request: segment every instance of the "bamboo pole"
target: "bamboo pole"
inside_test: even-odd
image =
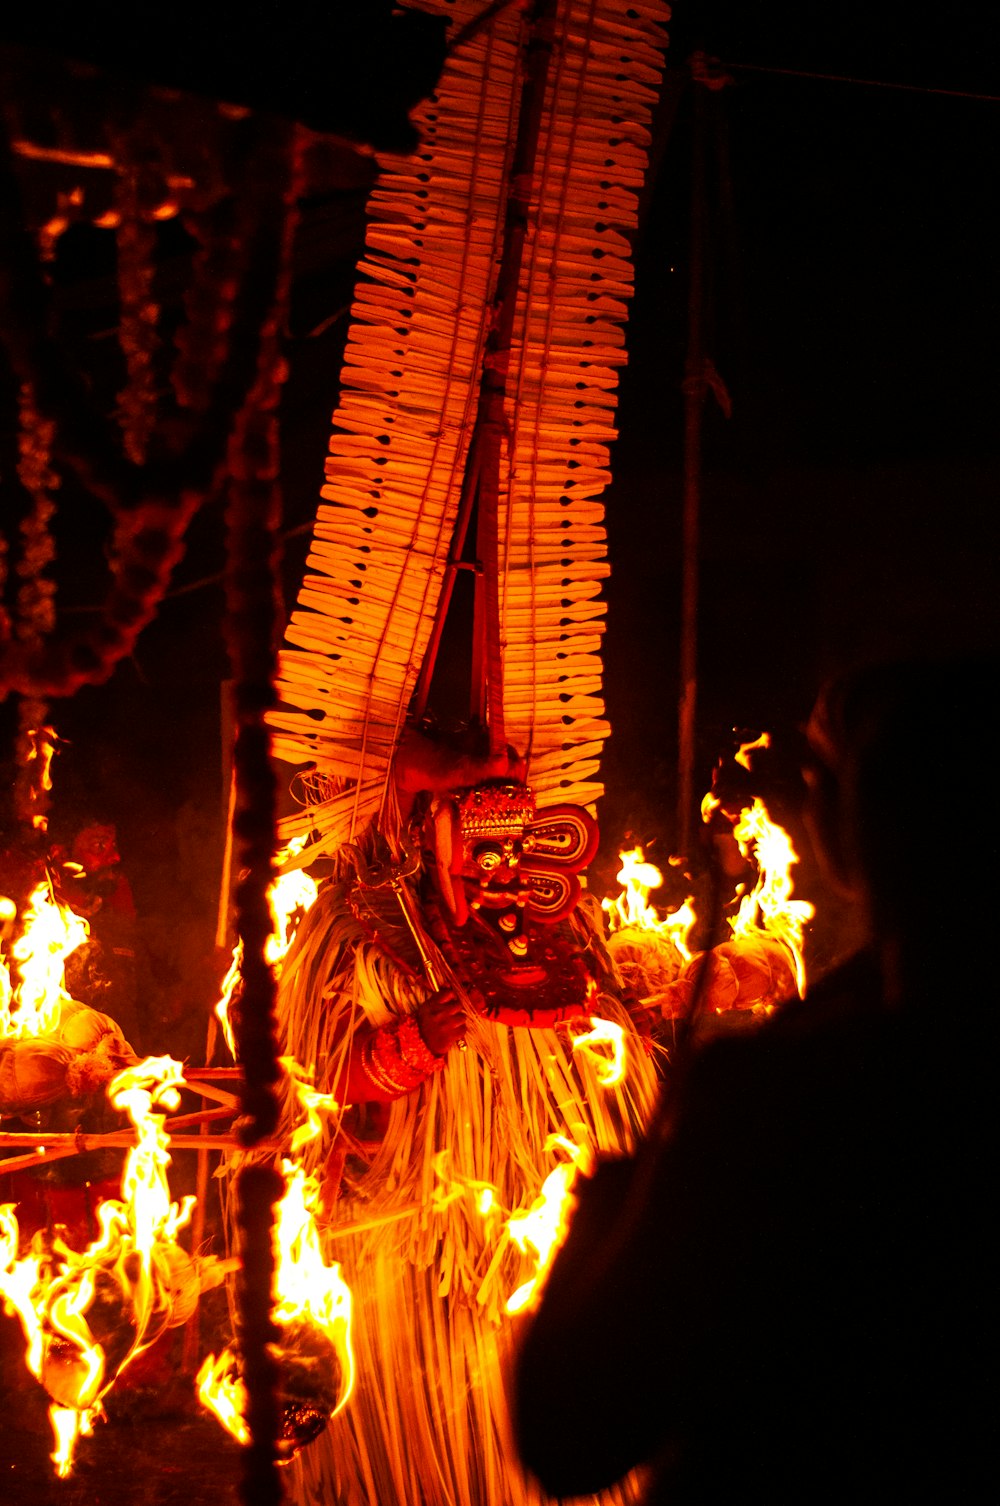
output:
[[[139,1142],[131,1129],[97,1134],[88,1134],[59,1132],[30,1134],[9,1132],[0,1132],[0,1149],[27,1147],[60,1149],[63,1154],[88,1152],[93,1150],[111,1148],[132,1148]],[[224,1149],[245,1150],[245,1145],[235,1133],[210,1137],[210,1150]],[[170,1138],[170,1149],[204,1149],[204,1140],[200,1135],[181,1134]],[[283,1143],[275,1140],[261,1141],[259,1147],[263,1151],[280,1151]],[[10,1162],[0,1162],[0,1175],[12,1170]]]
[[[214,1086],[211,1082],[198,1081],[196,1086],[191,1089],[202,1097],[207,1098],[234,1111],[240,1106],[240,1098],[236,1095]]]
[[[73,1145],[59,1148],[38,1146],[30,1153],[0,1161],[0,1177],[26,1170],[32,1170],[38,1167],[79,1153],[78,1148]]]

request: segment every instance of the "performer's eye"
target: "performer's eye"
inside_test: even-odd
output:
[[[474,856],[475,862],[485,872],[491,872],[499,867],[503,857],[502,850],[498,844],[486,843],[480,845],[475,849]]]

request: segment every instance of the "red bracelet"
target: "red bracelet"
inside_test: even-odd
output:
[[[394,1099],[412,1091],[444,1065],[444,1058],[435,1056],[424,1043],[415,1020],[408,1015],[397,1022],[377,1028],[363,1044],[360,1056],[362,1071],[380,1092]]]

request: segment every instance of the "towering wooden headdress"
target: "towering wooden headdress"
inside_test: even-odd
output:
[[[449,51],[439,88],[414,116],[423,144],[410,158],[382,156],[354,305],[326,471],[305,578],[287,633],[279,687],[284,705],[272,716],[275,755],[294,764],[312,764],[328,797],[286,823],[287,833],[312,829],[325,851],[352,837],[384,804],[391,760],[408,717],[424,708],[433,660],[471,518],[475,521],[477,578],[472,705],[496,749],[510,741],[528,758],[528,779],[538,798],[592,805],[600,795],[599,758],[606,735],[600,652],[605,606],[599,594],[608,571],[603,503],[632,276],[630,244],[663,59],[668,8],[661,0],[544,0],[484,8],[481,0],[406,0],[453,19]]]

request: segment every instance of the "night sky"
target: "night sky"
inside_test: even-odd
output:
[[[705,5],[677,8],[670,60],[679,67],[696,47],[723,61],[732,82],[709,97],[706,184],[709,226],[705,345],[733,401],[729,420],[709,397],[705,427],[699,680],[701,788],[735,725],[788,732],[803,718],[822,679],[867,659],[997,645],[998,299],[993,223],[1000,152],[1000,104],[919,89],[999,94],[987,6],[959,5],[936,21],[902,5]],[[613,487],[607,499],[612,560],[607,651],[609,709],[615,735],[607,751],[604,823],[670,842],[675,793],[682,372],[686,337],[691,137],[689,88],[661,159],[640,251]],[[915,88],[887,88],[792,75],[837,75]]]
[[[696,47],[721,60],[732,82],[708,97],[705,346],[733,401],[729,420],[708,400],[705,419],[697,788],[703,788],[735,725],[792,737],[824,676],[868,657],[997,645],[998,311],[994,222],[1000,150],[1000,103],[958,96],[998,93],[988,6],[963,3],[929,18],[913,6],[856,3],[830,7],[720,3],[677,6],[668,61],[679,76]],[[674,833],[683,369],[687,312],[692,86],[685,86],[673,119],[663,111],[637,255],[637,278],[607,509],[612,567],[606,652],[608,709],[615,733],[605,752],[605,869],[625,831],[670,851]],[[197,520],[171,596],[107,688],[85,691],[54,713],[69,744],[57,769],[57,806],[68,821],[88,807],[119,821],[124,855],[169,929],[176,899],[162,898],[180,873],[193,927],[214,904],[220,820],[219,685],[223,674],[220,517],[211,510]],[[318,493],[356,259],[362,246],[364,186],[361,180],[309,208],[289,340],[291,372],[284,405],[288,601],[293,600]],[[798,76],[809,72],[913,87],[895,89]]]

